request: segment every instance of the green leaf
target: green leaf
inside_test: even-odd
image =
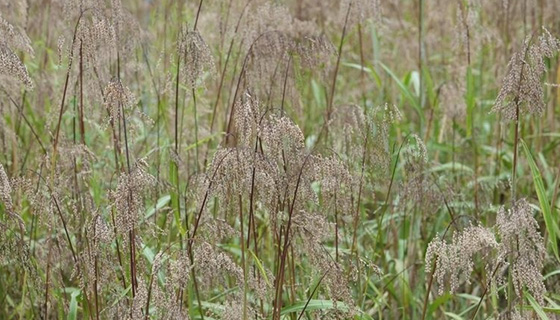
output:
[[[77,299],[80,294],[81,294],[81,290],[77,289],[78,290],[74,290],[71,294],[71,299],[69,307],[68,315],[67,316],[67,320],[73,320],[77,319],[78,309],[78,303]]]
[[[382,81],[379,75],[376,70],[372,67],[363,66],[363,71],[368,73],[372,76],[376,83],[378,87],[382,87]],[[360,64],[344,62],[343,65],[346,66],[362,71],[362,67]]]
[[[194,143],[191,144],[184,148],[184,151],[188,151],[196,147],[204,144],[218,137],[225,135],[225,133],[223,132],[217,132],[207,137],[200,139]]]
[[[560,269],[553,271],[545,275],[543,278],[545,280],[552,276],[560,274]]]
[[[444,312],[446,316],[448,316],[450,318],[458,320],[463,320],[464,318],[454,313],[450,312]]]
[[[155,214],[156,210],[160,210],[164,207],[170,202],[171,198],[171,196],[169,195],[165,195],[158,199],[158,200],[155,207],[151,207],[148,211],[145,217],[145,219],[148,219]]]
[[[169,166],[170,182],[175,188],[174,192],[172,192],[171,197],[172,206],[174,209],[173,211],[175,224],[178,229],[180,234],[184,237],[187,231],[183,228],[181,217],[181,212],[179,211],[181,198],[180,197],[180,192],[178,184],[179,175],[177,163],[176,165],[173,161],[170,161]]]
[[[310,300],[306,308],[307,301],[296,302],[296,303],[290,306],[283,308],[281,312],[281,315],[297,312],[302,312],[305,308],[305,311],[324,310],[328,310],[333,309],[344,311],[348,311],[349,307],[345,303],[340,301],[336,302],[336,308],[333,301],[329,300]]]
[[[115,299],[111,306],[111,308],[117,305],[121,299],[122,300],[125,296],[127,296],[132,287],[130,284],[127,288],[122,290],[118,297],[118,299]]]
[[[312,90],[315,102],[319,106],[324,104],[324,95],[323,90],[319,83],[314,80],[313,79],[311,83],[312,87]]]
[[[427,315],[431,315],[432,314],[443,304],[452,298],[454,296],[448,293],[443,295],[442,295],[435,299],[430,305],[428,309]]]
[[[473,169],[461,163],[455,162],[451,162],[443,164],[432,167],[429,171],[432,172],[444,171],[448,172],[449,170],[460,171],[464,171],[467,173],[473,173],[474,171]]]
[[[153,263],[155,256],[155,255],[152,249],[149,247],[145,245],[142,250],[142,255],[147,259],[150,264],[154,264]]]
[[[256,264],[264,279],[268,286],[272,286],[265,271],[263,266],[260,260],[255,254],[252,250],[248,250],[251,254]]]
[[[421,107],[418,102],[418,101],[407,87],[386,65],[381,62],[378,62],[381,66],[387,73],[393,79],[400,89],[405,98],[407,99],[414,109],[418,114],[421,120],[421,124],[424,123],[424,116]]]
[[[554,217],[546,192],[540,171],[535,162],[530,150],[524,140],[521,139],[521,144],[526,155],[531,171],[536,191],[548,234],[549,234],[549,242],[556,258],[560,261],[558,244],[556,240],[559,233],[557,223],[556,225],[557,218]]]
[[[525,292],[525,296],[529,302],[532,308],[537,314],[541,320],[550,320],[543,309],[532,296],[532,295],[527,292]]]

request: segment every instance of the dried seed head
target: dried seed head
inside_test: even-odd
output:
[[[249,197],[252,193],[255,201],[267,208],[273,208],[279,189],[277,168],[271,163],[261,154],[255,153],[252,148],[232,148],[228,149],[220,149],[215,155],[209,170],[212,179],[209,192],[210,195],[218,197],[223,204],[222,208],[227,212],[226,207],[237,204],[239,194],[240,195]]]
[[[135,16],[123,7],[121,0],[111,0],[112,5],[111,8],[111,16],[112,24],[114,27],[116,35],[116,46],[122,60],[125,61],[134,56],[136,49],[140,43],[145,37],[145,33],[142,29]]]
[[[28,2],[25,0],[0,0],[0,12],[10,12],[10,14],[15,15],[21,17],[19,18],[27,19]]]
[[[473,53],[484,43],[490,40],[494,35],[492,34],[493,30],[487,29],[481,21],[480,12],[483,10],[481,1],[475,0],[468,0],[466,1],[457,2],[456,21],[454,28],[455,38],[453,41],[453,48],[459,51],[462,51],[467,58],[472,60]],[[444,18],[447,16],[438,11],[438,14]],[[484,10],[492,10],[487,8]]]
[[[21,50],[27,53],[32,56],[34,55],[34,51],[31,45],[31,41],[28,37],[23,30],[18,30],[0,15],[0,38],[3,38],[3,42],[8,46],[17,50]]]
[[[506,258],[509,265],[516,293],[518,297],[523,297],[523,291],[526,287],[540,304],[544,304],[544,295],[546,291],[541,273],[544,265],[544,259],[546,255],[546,251],[543,238],[538,231],[538,224],[533,215],[533,210],[525,198],[517,201],[511,209],[507,210],[503,207],[499,209],[496,222],[501,240],[500,250],[502,254]],[[508,299],[513,299],[513,297],[508,297]]]
[[[0,163],[0,203],[3,203],[6,212],[8,216],[16,221],[22,231],[25,230],[25,225],[23,220],[14,210],[11,193],[12,193],[12,188],[10,182],[6,173],[3,166]]]
[[[544,93],[542,85],[542,78],[546,70],[544,62],[544,58],[550,57],[560,50],[560,41],[554,37],[545,29],[543,33],[537,40],[532,37],[526,39],[520,51],[514,53],[508,64],[508,72],[505,77],[494,106],[493,105],[492,112],[500,113],[505,121],[513,121],[525,113],[540,115],[544,112],[545,108]]]
[[[194,254],[195,265],[198,266],[197,271],[198,272],[197,279],[201,279],[201,284],[206,288],[212,288],[212,284],[216,285],[216,283],[227,283],[227,277],[233,277],[236,281],[237,285],[242,285],[244,277],[242,269],[225,253],[216,251],[211,244],[202,241],[196,248]]]
[[[60,35],[58,38],[57,43],[57,48],[58,62],[58,66],[61,66],[62,64],[62,60],[65,54],[66,49],[65,48],[66,41],[64,36]]]
[[[347,28],[351,28],[353,26],[357,24],[362,24],[368,19],[372,19],[376,22],[380,20],[381,16],[381,5],[380,0],[344,0],[340,2],[340,6],[339,17],[338,16],[339,23],[344,23],[346,16],[348,12],[348,21]]]
[[[299,126],[287,117],[272,116],[266,120],[259,129],[261,137],[265,146],[268,150],[267,154],[270,159],[274,160],[283,161],[281,156],[284,156],[286,162],[291,162],[295,163],[300,162],[296,159],[300,157],[305,148],[304,140],[304,136]],[[282,151],[284,151],[284,155],[282,155]]]
[[[180,64],[181,68],[181,77],[189,88],[195,88],[201,86],[206,75],[213,76],[215,69],[213,57],[210,49],[203,39],[198,30],[191,31],[183,29],[181,33],[181,37],[178,44],[178,53],[181,60]]]
[[[263,34],[272,33],[280,33],[285,34],[290,33],[294,30],[293,19],[290,14],[288,8],[277,3],[273,3],[268,1],[263,4],[255,8],[247,14],[247,22],[242,31],[245,45],[247,50],[258,38],[263,37]]]
[[[72,56],[77,58],[81,54],[84,65],[83,68],[87,68],[96,67],[97,70],[103,70],[103,64],[109,63],[116,57],[117,45],[117,36],[115,27],[107,17],[96,11],[94,11],[90,14],[82,16],[77,30],[76,41],[73,48]]]
[[[112,79],[108,84],[104,91],[105,95],[105,100],[104,102],[109,111],[111,119],[117,122],[122,118],[122,110],[130,109],[134,105],[136,101],[134,96],[128,87],[124,86],[121,81],[117,79]]]
[[[244,312],[246,312],[246,314],[250,314],[253,319],[264,319],[254,307],[248,306],[245,311],[242,309],[244,308],[243,297],[241,294],[237,294],[234,298],[234,300],[229,300],[225,302],[224,306],[224,310],[220,318],[222,320],[236,320],[244,318]]]
[[[247,90],[240,100],[236,103],[233,121],[235,127],[236,133],[237,146],[250,148],[254,146],[254,142],[258,133],[257,129],[261,120],[261,107],[258,99]]]
[[[92,236],[92,242],[97,245],[101,243],[106,243],[104,244],[110,243],[114,236],[112,231],[107,224],[101,215],[97,214],[92,222],[88,227],[88,234]]]
[[[300,259],[306,258],[315,268],[315,272],[319,275],[324,277],[321,284],[327,291],[331,300],[335,303],[335,309],[337,301],[342,301],[348,306],[353,306],[353,301],[347,276],[341,264],[336,262],[324,248],[323,242],[333,235],[334,224],[328,223],[326,218],[323,214],[308,212],[304,210],[299,210],[293,217],[294,234],[297,234],[302,241],[302,245],[294,246],[295,252],[300,255]],[[351,309],[348,314],[345,314],[345,318],[350,318]]]
[[[145,317],[143,310],[146,305],[148,297],[148,289],[146,283],[143,279],[138,279],[138,285],[136,290],[136,294],[132,301],[131,312],[131,316],[132,314],[131,320],[142,319]]]
[[[66,21],[70,21],[74,22],[81,14],[87,11],[100,11],[104,9],[104,3],[96,0],[82,0],[78,1],[72,0],[61,0],[62,4],[62,16]]]
[[[311,168],[308,170],[312,172],[314,182],[320,186],[320,192],[321,205],[324,209],[325,216],[328,213],[327,209],[336,210],[342,215],[351,214],[352,210],[352,204],[353,198],[351,194],[355,185],[357,183],[350,173],[347,167],[340,158],[335,156],[329,157],[320,157],[315,157]]]
[[[11,211],[13,207],[12,203],[12,199],[11,196],[12,190],[9,179],[1,163],[0,165],[0,199],[8,211]]]
[[[142,214],[144,208],[143,197],[147,190],[151,189],[156,183],[155,178],[147,172],[147,165],[141,159],[128,175],[124,173],[119,177],[117,188],[112,195],[114,200],[113,204],[117,210],[116,224],[118,232],[123,233],[129,232],[135,226],[139,216]]]
[[[2,43],[0,43],[0,75],[3,75],[17,79],[25,85],[28,90],[33,89],[33,84],[26,67],[21,61],[18,57],[9,47]]]
[[[338,106],[333,115],[332,121],[330,124],[335,137],[341,137],[334,141],[335,149],[339,153],[343,154],[347,157],[349,166],[355,170],[361,171],[363,161],[365,166],[370,167],[371,166],[379,170],[381,174],[387,173],[391,159],[390,152],[389,133],[392,125],[401,119],[401,114],[396,106],[387,104],[379,105],[364,112],[363,108],[354,104]]]
[[[331,58],[336,55],[337,49],[328,38],[323,34],[319,35],[306,35],[302,37],[302,39],[296,42],[296,51],[301,60],[302,67],[310,69],[319,67],[320,68],[326,68]]]
[[[464,84],[459,81],[453,81],[444,84],[441,88],[441,93],[440,104],[442,107],[446,116],[450,119],[454,120],[459,121],[465,118],[466,114],[466,107],[463,96],[464,96],[465,92]]]
[[[365,151],[371,154],[371,155],[367,162],[374,167],[380,169],[382,173],[388,174],[391,160],[391,151],[389,137],[391,127],[402,119],[402,114],[395,104],[391,105],[386,103],[372,109],[372,114],[368,115],[368,120],[367,127],[373,132],[372,137],[370,137],[372,152]],[[422,146],[424,144],[420,141]]]
[[[428,164],[427,151],[425,144],[419,136],[415,134],[412,134],[408,140],[408,144],[407,148],[403,150],[402,154],[405,161],[404,165],[407,175],[405,183],[405,194],[413,195],[417,195],[416,192],[409,192],[415,190],[421,193],[424,190],[431,190],[431,182],[425,171],[427,164]],[[413,190],[406,190],[410,188]]]
[[[176,259],[170,261],[169,265],[170,285],[177,289],[186,287],[187,284],[191,276],[191,272],[192,264],[186,252],[181,252]]]
[[[426,274],[432,273],[432,266],[435,260],[435,270],[434,275],[439,284],[439,295],[444,293],[446,283],[450,283],[450,291],[455,292],[459,286],[461,279],[465,279],[466,283],[470,283],[470,276],[474,267],[474,259],[476,254],[487,254],[489,250],[499,247],[493,234],[490,230],[480,226],[470,226],[460,232],[456,232],[453,236],[452,242],[448,243],[438,236],[432,240],[428,246],[425,258]]]

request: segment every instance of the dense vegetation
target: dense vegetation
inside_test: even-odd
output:
[[[0,0],[0,319],[560,319],[560,200],[559,97],[560,3],[555,0],[415,0],[188,0]]]

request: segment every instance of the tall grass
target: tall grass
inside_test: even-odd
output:
[[[554,1],[327,1],[308,0],[186,1],[25,1],[0,1],[0,319],[9,319],[475,319],[560,319],[558,173],[558,59],[560,26],[556,17],[560,5]]]

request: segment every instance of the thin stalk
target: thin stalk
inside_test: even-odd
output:
[[[481,306],[483,300],[488,291],[488,289],[490,285],[486,285],[484,290],[477,305],[472,317],[471,316],[471,320],[474,320]],[[498,268],[500,265],[500,263],[498,263],[495,268],[492,274],[491,279],[493,278],[498,270]]]
[[[131,276],[132,294],[135,298],[137,286],[136,257],[135,225],[129,232],[129,246],[130,264]],[[130,176],[131,170],[129,147],[127,129],[126,117],[123,104],[119,102],[122,118],[123,130],[125,145],[125,150],[128,173]],[[130,205],[132,199],[132,191],[129,187],[128,194],[128,200]]]
[[[337,200],[337,195],[336,192],[334,196],[335,206],[335,240],[334,238],[335,244],[335,261],[338,262],[339,262],[339,234],[338,215],[338,206],[336,206]]]
[[[178,154],[179,142],[179,118],[178,120],[179,112],[179,91],[180,69],[180,65],[181,61],[180,56],[178,53],[177,60],[177,65],[175,87],[175,124],[174,122],[175,128],[175,150],[176,154]]]
[[[99,320],[99,307],[98,286],[98,265],[97,252],[94,252],[94,271],[95,277],[93,283],[94,281],[94,294],[95,310],[96,320]],[[88,235],[87,234],[87,229],[86,231],[86,236],[85,234],[88,253],[89,257],[90,256],[92,255],[92,251],[91,246]],[[94,232],[93,239],[96,239],[96,227],[94,223]]]
[[[124,269],[122,256],[119,242],[117,237],[115,237],[116,248],[119,265],[120,277],[123,285],[123,289],[125,290],[127,289],[126,278],[123,271]],[[113,231],[115,235],[118,234],[117,229],[114,212],[115,211],[111,210],[111,215],[113,226]]]
[[[4,88],[3,90],[4,92],[8,98],[12,103],[15,107],[31,131],[34,137],[40,146],[44,154],[48,153],[40,138],[38,134],[23,112],[23,105],[20,106],[8,93]]]
[[[227,122],[227,126],[225,140],[225,144],[227,145],[229,140],[232,129],[233,119],[235,112],[235,102],[237,99],[241,86],[241,82],[244,77],[249,63],[249,59],[253,49],[256,43],[264,36],[269,34],[279,32],[276,30],[272,30],[260,34],[253,42],[250,47],[244,59],[243,63],[242,68],[238,77],[238,79],[232,102],[231,102],[229,118]]]
[[[292,55],[290,55],[288,61],[286,68],[284,79],[282,96],[281,105],[281,116],[284,116],[284,108],[285,100],[287,85],[288,77],[291,63],[292,59]]]
[[[409,135],[407,135],[401,144],[397,152],[396,158],[393,167],[390,181],[388,189],[382,209],[381,214],[378,220],[378,231],[374,248],[381,240],[381,236],[383,228],[382,226],[384,217],[388,207],[393,184],[395,180],[395,176],[399,160],[401,151],[405,143],[408,141]],[[393,148],[395,148],[395,144]]]
[[[71,50],[68,65],[64,86],[63,90],[63,94],[60,106],[58,118],[56,127],[55,132],[55,137],[53,145],[52,166],[51,164],[52,171],[53,176],[56,165],[57,149],[59,140],[59,136],[64,108],[69,82],[73,59],[72,52]],[[73,47],[76,41],[77,35],[77,30],[84,13],[85,13],[85,10],[81,12],[81,13],[77,20],[74,30],[72,43],[71,48]]]
[[[221,73],[220,79],[217,91],[217,96],[213,106],[213,110],[211,119],[210,130],[210,134],[214,133],[213,132],[215,120],[217,114],[217,110],[219,103],[221,95],[227,69],[231,56],[234,44],[234,36],[230,41],[229,47],[227,53],[226,58],[223,69]],[[237,34],[243,17],[245,13],[246,9],[251,1],[252,0],[248,0],[240,15],[235,28],[234,34]],[[208,153],[208,148],[204,160],[204,166],[206,166]]]
[[[196,170],[198,173],[199,167],[199,146],[198,140],[199,142],[198,129],[198,125],[197,108],[197,104],[196,93],[194,88],[192,88],[193,106],[194,115],[194,119],[195,125],[194,124],[195,136],[195,154]]]
[[[46,277],[45,286],[45,300],[43,308],[44,310],[45,319],[48,319],[48,305],[49,297],[50,277],[50,265],[52,249],[52,244],[49,240],[49,247],[47,257]]]
[[[426,317],[427,308],[428,304],[429,296],[433,284],[434,274],[437,267],[437,260],[434,260],[431,273],[430,274],[429,283],[428,281],[428,286],[424,300],[423,307],[422,316],[422,320],[424,320]]]
[[[80,58],[79,71],[79,79],[80,93],[79,116],[79,120],[80,136],[82,144],[85,145],[85,136],[84,113],[84,106],[83,79],[83,43],[81,38],[80,40],[80,45],[79,54]]]
[[[71,251],[74,262],[78,268],[78,272],[82,273],[81,272],[80,263],[77,257],[77,255],[71,240],[67,226],[67,225],[58,202],[56,198],[52,193],[52,189],[51,191],[51,198],[53,202],[55,205],[56,210],[63,224],[64,231],[69,247]],[[86,291],[84,291],[84,297],[86,304],[88,307],[88,309],[92,309],[90,307],[90,303]],[[89,315],[91,319],[91,312]]]
[[[273,312],[273,320],[280,320],[281,305],[283,284],[284,275],[289,245],[291,244],[290,239],[290,234],[292,222],[293,213],[295,208],[298,192],[304,169],[309,159],[311,154],[308,154],[303,163],[299,171],[298,177],[289,210],[288,215],[288,219],[284,233],[283,242],[282,246],[278,248],[279,252],[280,260],[280,264],[278,269],[275,283],[276,289]]]
[[[196,171],[198,171],[199,162],[198,143],[198,129],[197,110],[196,93],[194,87],[192,89],[193,102],[194,106],[194,110],[195,132],[195,143],[196,165]],[[193,28],[194,31],[196,31],[199,18],[203,2],[203,0],[200,0]]]
[[[366,110],[366,106],[367,102],[366,97],[365,76],[366,76],[365,67],[365,59],[363,47],[362,23],[359,23],[358,26],[359,47],[360,55],[360,62],[361,66],[360,75],[360,81],[362,93],[362,106],[364,110],[365,113]]]
[[[519,131],[519,103],[515,103],[516,107],[515,120],[515,129],[514,135],[515,133],[514,142],[514,152],[513,156],[512,175],[512,202],[515,203],[516,195],[516,182],[515,184],[516,176],[517,161],[518,155]]]
[[[244,278],[244,283],[243,306],[243,319],[247,319],[248,293],[247,273],[245,256],[245,252],[246,248],[245,249],[244,230],[243,207],[242,195],[239,195],[239,208],[240,230],[240,236],[241,256],[241,260]]]
[[[518,153],[519,135],[520,109],[520,103],[519,96],[521,89],[522,82],[524,78],[523,75],[526,63],[523,63],[521,67],[517,91],[518,93],[515,98],[513,102],[516,107],[515,117],[514,150],[512,169],[512,202],[515,206],[516,196],[516,173]],[[524,59],[526,58],[528,53],[531,46],[531,43],[534,38],[536,34],[536,30],[532,36],[528,43],[524,53]]]
[[[327,118],[326,124],[330,121],[331,116],[334,102],[334,98],[336,86],[336,82],[338,75],[343,46],[347,30],[348,21],[351,9],[353,2],[351,1],[348,6],[347,12],[346,13],[345,20],[340,41],[338,48],[338,53],[334,71],[334,73],[330,88],[330,93],[328,101],[327,110]],[[327,134],[328,136],[328,129]]]
[[[433,266],[431,270],[430,277],[428,284],[428,286],[424,299],[422,317],[421,319],[424,320],[426,319],[427,312],[427,308],[429,297],[433,283],[434,276],[437,266],[437,259],[434,259]],[[461,218],[464,216],[459,216],[453,217],[453,216],[449,207],[447,207],[450,213],[452,217],[452,221],[451,222],[447,227],[441,239],[445,238],[446,235],[452,225],[456,223],[457,219]],[[446,205],[447,206],[447,202]]]
[[[424,0],[419,0],[418,21],[418,57],[419,79],[419,105],[422,106],[423,100],[423,89],[424,91],[423,84],[423,18],[424,4]]]
[[[223,161],[230,153],[229,151],[223,158],[219,161],[215,170],[212,176],[209,184],[206,191],[198,213],[195,222],[193,226],[193,230],[188,239],[187,244],[187,252],[191,261],[194,261],[193,245],[200,222],[204,208],[207,202],[210,195],[210,191],[213,185],[214,179]],[[196,278],[195,267],[191,268],[191,273],[193,280],[194,287],[200,313],[202,319],[204,319],[202,308],[202,304],[200,298],[198,287],[198,283]]]
[[[179,136],[180,138],[179,131],[180,133],[179,124],[179,95],[180,89],[179,85],[180,79],[181,57],[180,50],[177,53],[177,61],[175,83],[175,103],[174,126],[174,151],[176,159],[173,162],[173,166],[175,170],[173,173],[175,180],[176,206],[176,211],[179,216],[181,215],[180,192],[179,158],[179,143],[180,145]],[[183,292],[183,288],[181,288],[181,297]],[[181,33],[183,32],[179,31]]]

